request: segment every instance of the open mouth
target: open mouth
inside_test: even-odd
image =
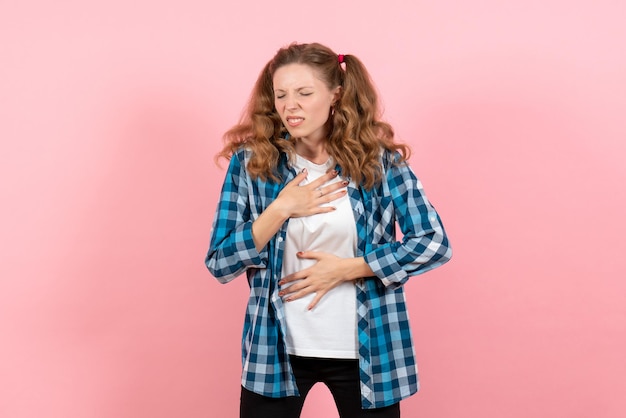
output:
[[[291,116],[286,118],[287,124],[291,127],[296,127],[300,125],[304,120],[304,118],[300,117],[295,117]]]

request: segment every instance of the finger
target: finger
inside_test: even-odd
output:
[[[291,302],[299,299],[306,296],[307,295],[314,292],[314,290],[309,287],[304,288],[298,291],[287,295],[285,299],[286,302]]]
[[[297,283],[280,290],[278,294],[281,297],[288,297],[293,294],[302,290],[303,286]]]
[[[301,251],[296,253],[296,254],[299,258],[320,260],[322,257],[322,253],[314,251]]]
[[[349,183],[348,181],[342,181],[338,182],[335,182],[329,185],[315,189],[314,191],[317,195],[318,200],[324,203],[328,203],[341,197],[348,193],[346,188]]]
[[[348,191],[344,189],[337,192],[332,193],[328,194],[324,194],[323,191],[319,191],[321,192],[321,196],[317,197],[319,198],[317,199],[323,203],[329,203],[342,197],[346,195]]]
[[[301,280],[307,277],[306,269],[298,272],[285,276],[280,280],[278,284],[281,286],[285,284]]]
[[[292,180],[285,185],[285,188],[290,187],[295,187],[300,185],[301,182],[305,180],[308,174],[308,173],[305,167],[304,169],[299,172]]]
[[[319,291],[321,292],[317,292],[314,298],[307,308],[307,310],[313,310],[314,308],[318,303],[324,295],[326,293]]]
[[[327,213],[331,212],[336,210],[336,207],[332,206],[319,206],[312,209],[310,214],[313,215]]]
[[[333,170],[321,176],[307,185],[307,187],[314,189],[318,188],[328,181],[334,178],[339,174],[336,170]]]
[[[344,180],[345,181],[339,181],[328,185],[321,188],[319,189],[322,191],[323,195],[326,195],[331,194],[336,191],[344,188],[349,185],[349,182]]]

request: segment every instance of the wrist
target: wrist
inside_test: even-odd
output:
[[[283,223],[292,216],[290,212],[284,205],[283,206],[278,198],[266,208],[265,212],[269,212],[270,215],[279,220]]]
[[[362,278],[369,277],[374,275],[373,271],[365,261],[364,257],[357,257],[345,259],[345,270],[344,281],[354,281]]]

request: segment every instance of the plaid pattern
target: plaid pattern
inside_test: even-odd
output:
[[[424,194],[421,184],[407,164],[392,165],[392,159],[398,156],[385,151],[381,154],[386,178],[377,188],[367,190],[350,183],[348,190],[357,225],[358,245],[357,256],[363,256],[378,279],[357,280],[357,329],[359,348],[362,407],[368,409],[391,405],[418,391],[418,377],[408,317],[402,284],[411,276],[422,273],[446,263],[451,258],[451,248],[438,215]],[[245,317],[242,342],[243,386],[249,390],[270,397],[299,396],[284,343],[284,316],[277,284],[280,278],[287,221],[261,252],[256,251],[251,232],[252,223],[296,174],[289,164],[285,155],[281,156],[277,173],[284,180],[281,184],[252,179],[245,173],[250,151],[243,148],[232,156],[223,186],[213,225],[210,246],[205,262],[211,273],[224,284],[245,272],[251,289]],[[403,234],[401,241],[396,240],[396,222]]]

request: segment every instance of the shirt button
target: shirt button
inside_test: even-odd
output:
[[[282,237],[278,237],[278,242],[282,242],[283,240],[283,238]]]

